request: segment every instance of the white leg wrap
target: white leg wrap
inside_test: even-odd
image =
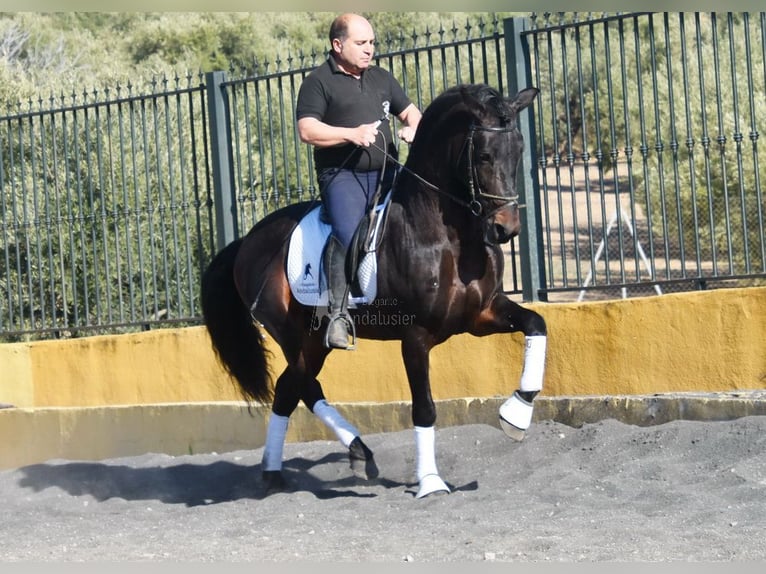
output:
[[[519,441],[523,440],[526,431],[531,424],[533,412],[533,404],[521,397],[520,392],[539,392],[542,388],[546,354],[547,337],[543,335],[526,337],[523,367],[519,388],[499,409],[500,425],[504,432],[513,439]]]
[[[343,417],[340,414],[336,409],[328,404],[326,400],[321,400],[316,402],[313,409],[313,413],[329,428],[334,432],[341,443],[348,448],[353,439],[359,435],[359,431]]]
[[[419,488],[415,498],[423,498],[431,494],[439,492],[444,492],[449,493],[450,489],[438,474],[435,457],[435,432],[434,427],[421,427],[415,426],[415,433],[417,457],[417,475]]]
[[[269,419],[265,446],[262,461],[262,471],[278,471],[282,469],[283,448],[288,427],[289,417],[277,415],[272,412]]]
[[[421,427],[415,426],[415,435],[417,462],[417,477],[419,481],[425,476],[431,474],[438,475],[435,457],[435,431],[434,427]]]
[[[523,368],[520,384],[521,391],[540,391],[542,388],[546,354],[547,337],[543,335],[536,336],[527,336],[526,339]]]

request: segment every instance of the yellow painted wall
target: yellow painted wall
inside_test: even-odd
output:
[[[549,335],[544,395],[612,395],[755,389],[766,387],[766,288],[719,290],[600,302],[541,304],[529,305],[546,317]],[[0,345],[0,401],[21,407],[130,405],[175,402],[237,401],[241,397],[216,361],[204,328],[196,327],[125,335]],[[523,336],[516,334],[477,338],[467,335],[454,337],[431,352],[433,397],[437,398],[508,396],[517,386],[521,368]],[[388,401],[410,400],[398,343],[360,340],[354,352],[332,352],[320,376],[327,396],[333,402]],[[274,371],[277,375],[285,365],[279,350],[275,349]]]

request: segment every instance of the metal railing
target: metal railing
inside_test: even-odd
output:
[[[544,298],[624,297],[728,285],[766,284],[766,251],[764,243],[764,182],[766,159],[757,144],[766,128],[766,14],[635,13],[573,22],[570,14],[545,15],[522,32],[534,63],[534,84],[541,88],[543,97],[536,109],[536,133],[543,235],[545,279],[540,291]]]
[[[162,321],[198,321],[197,296],[200,272],[209,259],[211,248],[208,211],[213,202],[208,164],[209,156],[204,95],[194,76],[152,83],[147,93],[137,94],[131,86],[71,94],[31,103],[0,119],[0,320],[0,332],[6,335],[67,336],[80,329],[95,333]]]
[[[535,106],[523,112],[519,123],[527,143],[520,185],[526,204],[522,237],[508,247],[504,289],[518,298],[550,300],[638,295],[717,286],[755,284],[766,277],[764,248],[763,161],[757,145],[762,124],[766,76],[764,15],[668,14],[639,13],[593,17],[567,13],[508,19],[383,40],[376,62],[392,71],[421,110],[445,88],[460,82],[486,82],[509,94],[530,84],[542,89]],[[298,140],[293,110],[301,80],[325,55],[315,54],[277,61],[273,68],[255,63],[240,69],[154,81],[140,90],[134,86],[57,96],[18,106],[0,119],[0,336],[7,340],[128,331],[166,324],[199,323],[198,289],[200,273],[217,249],[276,208],[317,195],[311,149]],[[406,159],[407,145],[400,145],[400,159]]]

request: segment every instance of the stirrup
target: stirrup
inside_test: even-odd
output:
[[[348,350],[355,350],[356,342],[355,326],[348,313],[339,311],[330,314],[324,337],[324,347],[331,349],[336,349],[336,348]],[[334,322],[339,320],[342,321],[346,324],[347,330],[351,337],[351,344],[344,348],[332,346],[330,345],[329,340],[330,329]]]

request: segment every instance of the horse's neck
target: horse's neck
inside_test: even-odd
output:
[[[424,241],[440,242],[447,239],[469,245],[479,246],[483,244],[482,226],[480,219],[473,215],[467,206],[451,198],[444,192],[435,191],[422,184],[403,190],[402,206],[404,213],[405,224],[413,229],[413,233]]]
[[[450,282],[464,283],[489,281],[488,285],[495,285],[498,277],[502,277],[502,257],[498,257],[498,248],[487,245],[481,231],[481,221],[465,207],[443,196],[423,193],[421,197],[410,197],[398,206],[399,213],[395,217],[394,234],[390,235],[391,241],[384,247],[409,277],[419,277],[430,272],[424,267],[430,267],[436,281],[445,271],[442,264],[454,265],[457,273]]]

